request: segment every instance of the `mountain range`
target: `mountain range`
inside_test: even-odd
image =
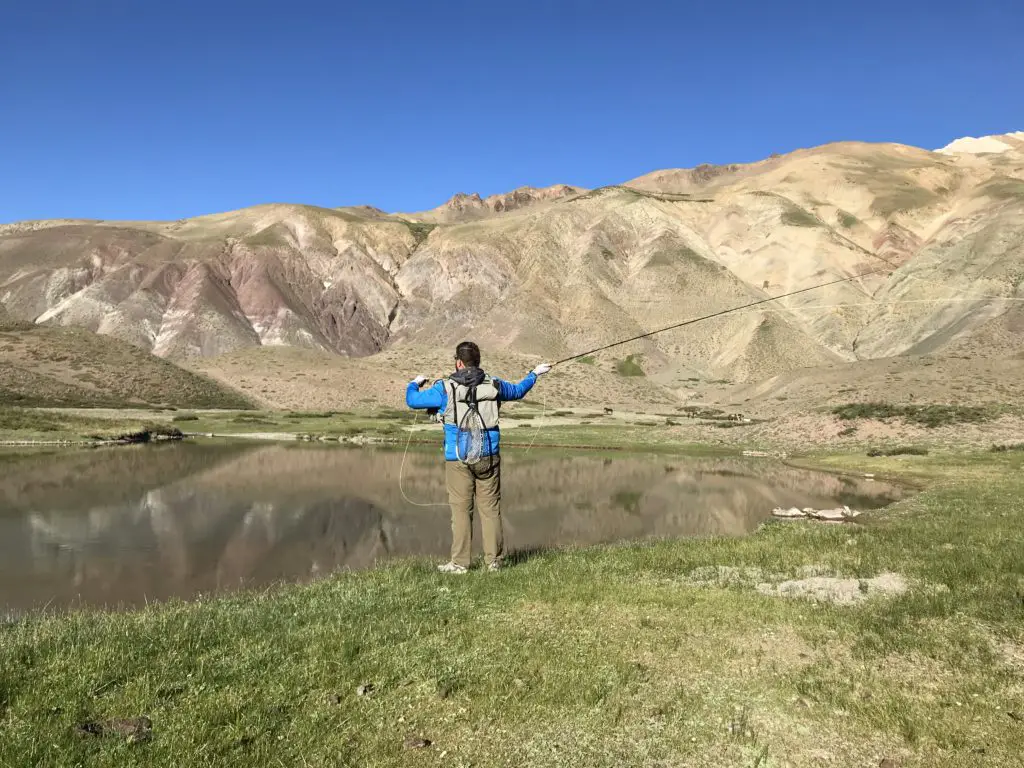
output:
[[[440,350],[470,337],[490,351],[556,359],[703,315],[844,278],[850,280],[633,342],[603,355],[611,370],[643,372],[665,388],[693,380],[749,382],[796,369],[904,355],[962,354],[1019,359],[1024,351],[1024,132],[959,140],[935,152],[905,145],[841,142],[769,157],[758,162],[655,171],[614,186],[592,189],[563,185],[483,197],[460,193],[430,212],[390,214],[369,206],[330,209],[299,204],[272,204],[176,221],[130,222],[61,219],[0,225],[0,321],[78,327],[129,343],[160,357],[201,366],[210,358],[260,347],[294,347],[360,359],[395,350]]]

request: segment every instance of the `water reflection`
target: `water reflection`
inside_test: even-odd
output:
[[[418,507],[403,498],[398,483],[401,452],[299,446],[180,445],[29,455],[0,460],[0,609],[19,610],[40,605],[128,604],[282,580],[307,579],[341,568],[363,568],[389,557],[411,555],[445,556],[451,532],[447,507]],[[502,488],[507,541],[512,549],[590,544],[629,539],[749,533],[777,506],[827,506],[840,502],[864,508],[886,504],[901,494],[895,486],[788,468],[765,460],[576,455],[507,453]],[[434,451],[408,455],[402,485],[411,502],[444,503],[443,463]]]

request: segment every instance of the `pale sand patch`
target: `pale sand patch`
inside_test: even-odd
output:
[[[906,580],[897,573],[884,573],[876,577],[868,579],[843,578],[819,576],[802,579],[785,581],[779,584],[767,583],[759,583],[756,588],[759,593],[773,596],[805,598],[843,605],[854,604],[876,596],[892,596],[901,594],[907,591],[909,586]]]

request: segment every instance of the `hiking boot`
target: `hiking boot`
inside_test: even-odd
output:
[[[487,565],[487,570],[491,572],[499,571],[503,568],[501,561],[496,560]]]
[[[466,574],[469,570],[465,567],[457,564],[451,561],[439,566],[437,568],[439,572],[451,574]]]

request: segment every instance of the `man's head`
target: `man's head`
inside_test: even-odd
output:
[[[455,351],[456,369],[475,367],[480,367],[480,352],[479,348],[475,343],[468,341],[464,341],[457,346]]]

